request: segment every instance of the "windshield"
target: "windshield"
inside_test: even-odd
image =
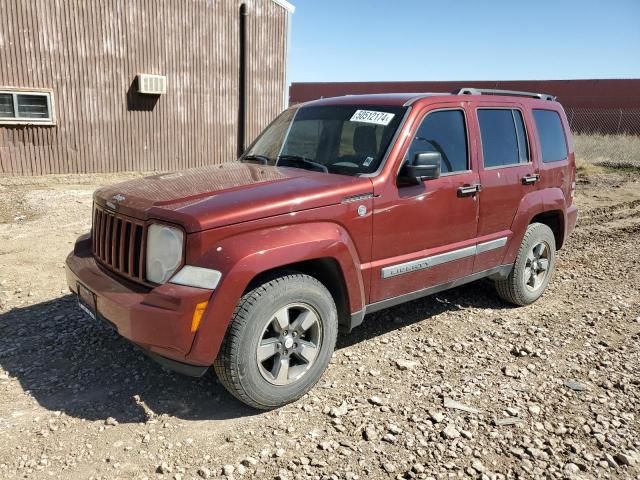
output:
[[[240,161],[253,161],[264,164],[286,166],[338,174],[357,175],[376,171],[401,121],[406,109],[402,107],[368,106],[363,105],[313,106],[290,109],[282,113],[260,136],[241,158]]]

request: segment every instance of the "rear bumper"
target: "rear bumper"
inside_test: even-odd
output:
[[[98,265],[90,251],[90,240],[80,239],[66,261],[66,275],[68,286],[72,292],[77,293],[79,282],[95,294],[96,316],[103,319],[114,327],[120,335],[139,346],[152,357],[169,368],[190,374],[198,374],[198,367],[205,367],[202,374],[208,365],[194,365],[186,359],[194,340],[195,334],[191,329],[193,314],[198,303],[209,301],[212,291],[198,288],[169,284],[161,285],[155,288],[147,288],[115,276]]]
[[[569,236],[575,228],[577,221],[578,211],[576,206],[572,205],[567,208],[566,215],[566,230],[565,228],[566,233],[565,238]]]

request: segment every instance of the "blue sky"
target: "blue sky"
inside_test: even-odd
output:
[[[486,1],[458,0],[291,0],[296,8],[293,17],[288,76],[290,82],[313,81],[483,80],[603,78],[640,78],[640,0],[618,0],[600,1],[586,0]]]

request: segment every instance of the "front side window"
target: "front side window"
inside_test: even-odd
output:
[[[478,109],[478,116],[482,145],[484,168],[491,168],[520,164],[529,162],[529,152],[522,114],[519,110],[511,109]]]
[[[460,110],[443,110],[430,113],[424,118],[406,154],[405,162],[409,161],[414,158],[417,153],[439,152],[442,157],[441,174],[452,173],[468,170],[467,136],[464,113]]]
[[[369,106],[365,105],[335,105],[333,106],[310,106],[287,110],[276,119],[259,137],[240,159],[242,161],[257,161],[265,164],[301,168],[330,173],[356,175],[376,172],[406,111],[404,107]]]
[[[566,160],[568,155],[566,142],[561,120],[557,112],[549,110],[534,109],[533,114],[542,149],[542,159],[544,163]]]

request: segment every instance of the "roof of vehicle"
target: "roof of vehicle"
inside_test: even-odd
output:
[[[403,106],[416,100],[425,97],[432,97],[439,96],[446,97],[452,95],[448,93],[385,93],[383,94],[373,94],[351,95],[324,98],[304,103],[305,106],[340,105],[349,105],[354,104],[373,105],[396,106]]]
[[[335,97],[324,98],[304,103],[305,106],[340,105],[351,105],[355,104],[368,105],[393,106],[408,106],[416,102],[425,98],[435,99],[440,96],[443,99],[449,99],[470,96],[477,96],[494,98],[507,98],[520,100],[524,99],[555,102],[555,98],[551,95],[542,93],[501,90],[480,89],[470,88],[463,88],[456,92],[449,93],[445,92],[413,93],[394,93],[372,94],[350,95]]]

